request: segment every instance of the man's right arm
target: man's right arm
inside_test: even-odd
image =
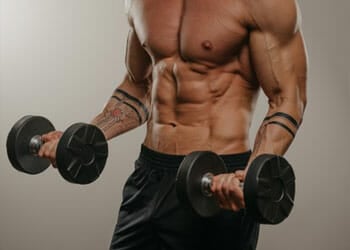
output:
[[[150,57],[141,45],[139,40],[134,30],[131,30],[128,37],[126,56],[126,65],[128,72],[123,81],[114,92],[101,113],[96,116],[91,123],[101,129],[107,139],[110,139],[135,128],[145,123],[148,119],[150,111],[150,90],[152,67],[152,62]]]
[[[106,139],[110,139],[125,132],[129,131],[141,125],[147,121],[150,111],[150,86],[152,79],[152,63],[151,59],[140,43],[134,30],[132,28],[128,37],[126,56],[126,61],[127,73],[122,82],[114,92],[101,113],[96,116],[91,123],[101,129],[105,135]],[[41,157],[48,158],[55,166],[57,144],[62,134],[60,131],[54,131],[42,136],[44,143],[38,154]]]

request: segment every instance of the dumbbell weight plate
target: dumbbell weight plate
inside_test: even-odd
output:
[[[104,135],[100,129],[92,125],[81,123],[77,123],[69,127],[63,134],[57,146],[56,159],[58,169],[63,178],[72,183],[79,184],[88,184],[94,181],[99,177],[103,170],[108,156],[108,146]]]
[[[283,157],[274,155],[265,154],[257,157],[251,164],[246,175],[244,187],[244,195],[247,212],[261,224],[278,224],[288,217],[294,205],[295,189],[295,176],[292,167]]]
[[[51,164],[49,160],[34,155],[29,146],[30,141],[33,137],[38,135],[42,135],[55,130],[55,129],[51,122],[45,118],[40,116],[25,116],[16,122],[10,131],[8,135],[6,144],[8,157],[13,167],[19,171],[29,174],[35,175],[40,173],[47,169]]]
[[[202,151],[200,152],[194,152],[186,156],[180,165],[176,179],[176,190],[179,201],[186,207],[194,210],[194,212],[203,217],[210,217],[215,215],[221,210],[216,200],[213,196],[208,197],[204,195],[201,188],[202,178],[205,174],[210,173],[214,175],[222,174],[227,172],[226,166],[221,158],[215,153],[208,151]]]

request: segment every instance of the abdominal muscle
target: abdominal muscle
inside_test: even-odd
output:
[[[154,65],[151,101],[151,116],[147,124],[147,132],[144,144],[149,148],[162,153],[182,155],[199,150],[209,150],[221,154],[230,154],[244,152],[249,150],[249,129],[258,91],[258,87],[255,87],[244,78],[237,67],[237,63],[232,62],[223,66],[184,62],[180,57],[161,60]]]

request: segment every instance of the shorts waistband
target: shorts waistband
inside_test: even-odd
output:
[[[142,145],[140,154],[138,160],[141,164],[151,168],[172,169],[177,169],[181,163],[185,156],[186,155],[177,155],[167,154],[155,151],[148,148],[144,145]],[[223,160],[228,168],[233,168],[236,170],[245,168],[251,154],[251,151],[235,154],[231,154],[219,155]]]

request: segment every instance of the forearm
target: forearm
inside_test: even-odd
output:
[[[305,101],[291,101],[283,100],[279,103],[270,103],[270,107],[268,113],[258,131],[256,136],[252,154],[250,158],[249,163],[251,163],[258,155],[265,154],[284,155],[292,143],[294,139],[301,124],[305,107]]]
[[[148,92],[147,83],[137,83],[131,82],[130,78],[126,77],[122,84],[115,90],[112,96],[104,108],[103,111],[94,118],[91,123],[101,129],[107,139],[108,140],[142,125],[148,120],[149,112],[148,108],[149,106]]]

